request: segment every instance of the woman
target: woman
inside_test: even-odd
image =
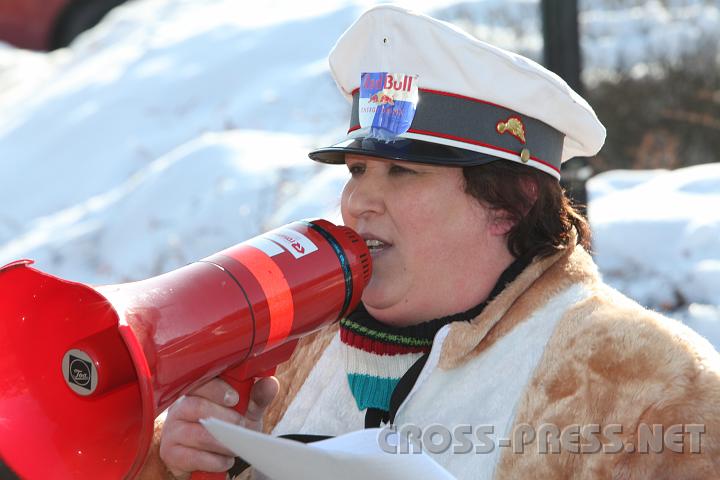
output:
[[[720,473],[720,357],[706,341],[680,324],[648,311],[601,283],[587,250],[588,227],[566,200],[558,183],[560,163],[576,155],[593,156],[604,142],[604,129],[587,104],[558,78],[535,63],[477,41],[443,23],[388,5],[368,10],[340,39],[330,56],[331,69],[340,89],[353,103],[348,139],[310,154],[314,160],[346,164],[351,176],[340,200],[344,222],[364,236],[373,256],[374,276],[362,296],[363,305],[337,325],[302,340],[293,358],[278,369],[278,378],[263,379],[255,385],[245,420],[229,408],[237,402],[237,393],[217,379],[180,400],[169,412],[153,459],[144,470],[151,479],[159,457],[173,476],[186,479],[193,470],[226,471],[233,463],[232,454],[212,439],[197,420],[210,416],[279,434],[336,435],[370,426],[411,424],[421,430],[431,425],[489,427],[494,448],[459,453],[450,449],[431,455],[457,478],[717,478]],[[638,454],[654,425],[667,432],[663,451]],[[499,442],[510,438],[512,448]]]

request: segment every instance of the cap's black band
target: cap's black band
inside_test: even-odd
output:
[[[564,138],[564,134],[543,122],[498,105],[464,96],[419,88],[417,109],[411,125],[407,132],[390,141],[373,137],[369,128],[360,128],[358,109],[360,102],[358,89],[353,94],[353,106],[351,112],[351,125],[347,138],[336,144],[309,152],[310,159],[326,163],[343,164],[345,155],[351,153],[391,159],[460,167],[479,165],[503,159],[524,163],[544,171],[559,179]]]
[[[496,150],[501,157],[503,153],[514,155],[520,155],[523,149],[529,149],[530,159],[540,162],[559,172],[563,147],[564,134],[543,122],[498,105],[458,95],[420,88],[417,109],[408,133],[423,135],[465,143],[470,150],[474,146]],[[498,123],[506,122],[512,118],[518,118],[524,127],[524,143],[508,131],[498,133]],[[359,90],[353,93],[353,104],[351,112],[350,132],[360,128],[358,108],[359,102]]]

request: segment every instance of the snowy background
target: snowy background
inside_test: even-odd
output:
[[[299,2],[282,0],[264,2],[261,8],[231,0],[135,0],[114,10],[99,26],[81,36],[68,48],[48,54],[22,51],[0,43],[0,265],[22,257],[35,259],[39,268],[62,277],[93,284],[115,283],[155,276],[297,218],[319,216],[339,221],[338,197],[347,175],[345,168],[319,165],[306,159],[307,150],[340,138],[347,127],[349,108],[337,91],[328,71],[326,55],[337,38],[372,1]],[[709,164],[673,171],[611,171],[592,178],[588,186],[596,259],[607,281],[650,308],[669,311],[720,345],[720,164]],[[636,1],[584,0],[580,2],[584,80],[589,86],[623,68],[637,75],[652,74],[655,63],[671,61],[703,41],[720,41],[720,7],[717,1]],[[542,44],[538,1],[524,0],[459,2],[422,0],[411,2],[414,8],[454,22],[480,38],[540,60]]]

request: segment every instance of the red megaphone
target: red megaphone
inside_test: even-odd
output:
[[[320,219],[310,222],[294,222],[169,273],[138,282],[97,287],[66,281],[30,267],[31,260],[16,261],[0,269],[0,458],[23,479],[104,479],[133,478],[141,469],[151,442],[154,418],[186,391],[226,371],[239,389],[248,391],[254,377],[267,373],[291,355],[299,338],[337,320],[356,307],[371,274],[371,261],[365,242],[352,230]]]

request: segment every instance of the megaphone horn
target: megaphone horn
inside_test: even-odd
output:
[[[299,338],[341,318],[357,306],[371,273],[370,256],[364,241],[350,229],[322,220],[291,223],[171,272],[139,282],[95,287],[64,280],[32,268],[29,260],[16,261],[0,269],[0,449],[0,458],[22,478],[62,479],[77,478],[132,478],[140,471],[151,442],[154,418],[183,393],[223,372],[232,372],[228,378],[248,391],[255,376],[265,374],[290,357]]]

